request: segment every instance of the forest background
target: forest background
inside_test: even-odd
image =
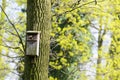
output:
[[[119,36],[120,30],[120,0],[51,0],[52,9],[51,7],[52,16],[51,20],[52,20],[51,41],[50,46],[51,52],[50,50],[49,71],[49,79],[52,80],[96,80],[119,80],[120,78],[120,58],[119,60],[120,54],[120,34]],[[26,0],[1,0],[0,3],[0,58],[0,80],[9,80],[14,76],[12,80],[20,80],[23,78],[24,64],[24,54],[25,54],[24,50],[23,45],[25,45],[26,27],[26,11],[27,9],[26,4],[27,6]]]

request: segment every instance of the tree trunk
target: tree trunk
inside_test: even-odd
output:
[[[25,65],[24,76],[24,80],[48,80],[48,69],[49,53],[49,47],[50,49],[49,45],[50,41],[49,43],[50,35],[48,34],[50,34],[51,18],[50,14],[51,10],[51,4],[50,0],[28,0],[27,3],[27,31],[31,30],[32,31],[41,31],[40,37],[40,41],[39,56],[25,56]]]
[[[102,61],[102,51],[103,53],[102,49],[103,39],[102,39],[105,35],[106,34],[106,30],[103,31],[103,33],[102,33],[102,29],[101,26],[98,34],[98,57],[97,61],[96,74],[96,80],[103,80],[103,76],[101,72],[102,66],[101,67],[102,63],[101,64]]]

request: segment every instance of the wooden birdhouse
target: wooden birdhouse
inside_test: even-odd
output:
[[[38,31],[27,31],[26,36],[26,46],[27,44],[26,49],[26,55],[33,56],[39,56],[39,51],[40,37],[40,32]]]

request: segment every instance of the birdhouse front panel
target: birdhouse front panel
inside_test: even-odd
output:
[[[26,51],[26,55],[37,56],[39,56],[39,47],[40,37],[40,33],[37,31],[27,31],[27,42]]]

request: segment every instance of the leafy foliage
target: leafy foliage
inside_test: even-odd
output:
[[[3,44],[2,40],[3,42],[3,37],[4,35],[2,34],[6,32],[3,30],[3,29],[6,24],[5,21],[5,17],[2,11],[1,10],[0,17],[0,79],[3,80],[4,80],[9,71],[9,68],[7,64],[3,58],[5,58],[1,55],[3,55],[3,51],[6,50],[7,53],[8,50],[4,47],[2,46]],[[2,0],[2,5],[3,9],[6,9],[6,0]]]
[[[80,70],[79,64],[88,61],[91,54],[91,50],[90,45],[92,39],[91,36],[92,36],[90,32],[88,27],[90,24],[86,16],[86,13],[82,13],[80,9],[77,9],[71,12],[72,11],[65,13],[66,9],[64,8],[74,4],[74,3],[72,4],[72,3],[68,5],[69,1],[67,2],[62,2],[59,6],[61,7],[52,7],[54,8],[53,12],[52,25],[51,42],[51,48],[50,63],[49,61],[50,67],[50,76],[54,77],[58,79],[59,80],[73,80],[77,77],[76,76],[80,76],[80,75],[79,68]],[[69,8],[71,9],[67,9],[68,10],[72,9],[70,6]],[[55,16],[53,15],[57,15],[58,13],[58,16]],[[76,73],[79,73],[79,74],[76,75]],[[51,80],[53,79],[50,77]],[[64,6],[63,8],[63,5],[66,5]],[[60,14],[62,13],[64,13],[64,14]]]

